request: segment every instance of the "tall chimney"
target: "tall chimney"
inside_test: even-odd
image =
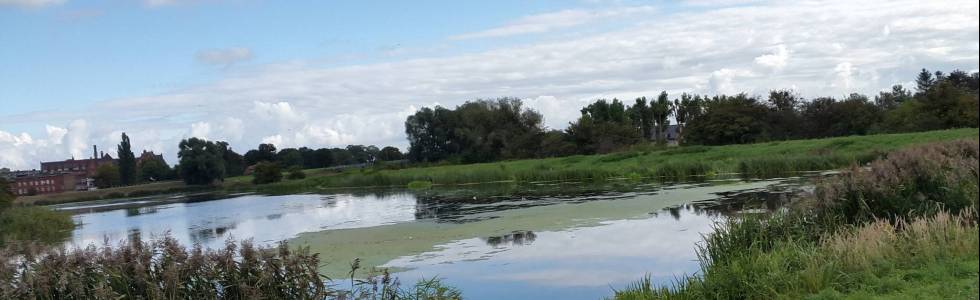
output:
[[[93,145],[93,159],[98,159],[97,145]]]

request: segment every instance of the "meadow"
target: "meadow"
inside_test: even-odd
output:
[[[461,165],[447,165],[390,169],[383,166],[350,170],[337,174],[313,175],[301,180],[291,180],[255,187],[238,178],[229,179],[225,187],[236,189],[256,189],[261,192],[286,193],[327,188],[362,187],[405,187],[410,184],[415,187],[495,182],[586,181],[603,181],[609,179],[626,179],[660,181],[696,180],[715,176],[736,174],[740,176],[755,178],[776,177],[803,171],[821,171],[867,163],[884,154],[907,146],[962,139],[977,139],[978,129],[957,129],[913,133],[858,136],[805,140],[793,140],[741,145],[660,147],[650,145],[640,146],[621,152],[599,155],[582,155],[554,158],[520,160]]]

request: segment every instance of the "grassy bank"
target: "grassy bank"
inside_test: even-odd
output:
[[[968,138],[977,139],[978,129],[958,129],[915,133],[844,137],[824,139],[784,141],[754,144],[719,146],[693,146],[666,148],[644,147],[612,154],[510,161],[491,163],[410,168],[394,170],[375,169],[353,170],[331,176],[311,176],[302,180],[287,181],[258,187],[259,192],[283,193],[332,187],[405,186],[411,183],[428,182],[438,185],[445,185],[502,181],[524,182],[545,181],[598,181],[615,178],[682,180],[727,173],[740,173],[750,177],[772,177],[799,171],[824,170],[845,167],[854,163],[865,163],[883,154],[906,146]]]
[[[493,182],[578,181],[602,181],[613,178],[672,181],[708,178],[722,174],[739,174],[749,177],[774,177],[800,171],[826,170],[844,167],[856,163],[865,163],[885,153],[913,145],[963,139],[977,139],[978,129],[958,129],[914,133],[858,136],[822,139],[784,141],[743,145],[664,147],[639,146],[627,151],[601,155],[584,155],[555,158],[520,160],[491,163],[387,169],[383,167],[347,170],[339,173],[330,169],[305,170],[307,178],[257,186],[251,183],[252,176],[228,177],[221,186],[188,186],[178,181],[155,183],[91,191],[20,197],[17,203],[44,205],[102,199],[145,196],[157,194],[215,191],[254,191],[279,194],[315,191],[328,188],[363,187],[405,187],[414,182],[413,187]]]
[[[35,242],[45,244],[51,244],[61,242],[70,235],[75,226],[69,214],[42,207],[28,206],[26,207],[13,207],[0,210],[0,247],[12,244],[18,244],[22,242]]]
[[[698,249],[701,265],[698,275],[678,280],[674,285],[656,286],[648,280],[642,280],[616,293],[616,299],[840,299],[899,298],[976,299],[978,287],[978,238],[977,213],[979,144],[973,140],[917,147],[892,153],[888,158],[874,161],[868,169],[856,168],[819,184],[813,196],[799,203],[789,211],[768,215],[752,215],[730,220],[716,229]]]

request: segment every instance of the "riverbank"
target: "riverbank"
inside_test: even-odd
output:
[[[958,129],[912,133],[844,137],[823,139],[782,141],[753,144],[719,146],[643,147],[613,154],[509,161],[490,163],[409,168],[393,170],[374,168],[352,170],[333,176],[310,176],[302,180],[287,181],[255,187],[259,192],[286,193],[332,188],[397,186],[404,187],[413,182],[428,182],[434,185],[452,185],[485,182],[598,181],[616,178],[639,180],[670,181],[690,180],[726,174],[736,174],[754,178],[783,176],[794,172],[826,170],[866,163],[886,153],[908,146],[961,139],[977,139],[978,129]]]
[[[601,155],[582,155],[556,158],[534,159],[463,165],[452,165],[390,169],[380,166],[339,172],[328,169],[304,170],[307,178],[262,185],[251,184],[251,176],[228,177],[221,186],[189,186],[179,181],[172,181],[90,191],[20,197],[16,200],[19,205],[46,205],[103,199],[130,198],[159,194],[204,192],[253,192],[283,194],[341,188],[378,187],[405,187],[414,182],[416,186],[447,185],[494,182],[506,182],[519,183],[545,181],[602,181],[610,179],[626,179],[636,181],[673,181],[705,179],[720,176],[775,177],[802,171],[814,171],[841,168],[857,163],[866,163],[888,152],[914,145],[962,139],[978,139],[979,129],[962,129],[804,140],[795,140],[741,145],[662,147],[645,146],[626,151]]]
[[[979,146],[976,140],[915,147],[891,154],[887,159],[875,160],[868,169],[856,168],[819,184],[814,194],[786,212],[769,215],[747,215],[719,225],[698,249],[701,267],[696,276],[680,279],[672,286],[654,286],[650,280],[642,280],[616,293],[616,299],[794,299],[811,297],[825,299],[907,298],[964,299],[975,298],[980,287],[976,270],[980,267],[977,216]]]

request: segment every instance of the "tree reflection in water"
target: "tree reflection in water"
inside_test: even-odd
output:
[[[521,230],[522,231],[515,231],[509,234],[498,236],[494,236],[483,238],[487,245],[496,248],[506,246],[518,246],[529,245],[534,242],[537,236],[534,232]]]

